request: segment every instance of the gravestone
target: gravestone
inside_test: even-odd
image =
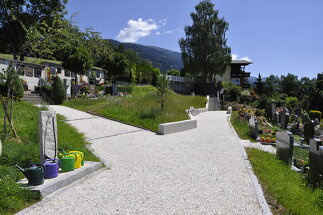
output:
[[[42,161],[46,159],[56,159],[57,157],[58,150],[57,141],[57,125],[56,114],[55,112],[47,111],[40,111],[39,114],[39,133],[40,149],[41,161]]]
[[[275,111],[273,123],[274,125],[278,125],[279,123],[279,116],[280,116],[278,112],[276,111]]]
[[[306,141],[309,141],[312,137],[313,139],[315,132],[315,128],[314,123],[311,119],[310,121],[307,121],[304,125],[304,137]]]
[[[283,108],[283,110],[281,118],[281,127],[282,129],[286,129],[288,125],[289,121],[289,112],[287,108]]]
[[[256,118],[257,117],[251,116],[249,120],[249,134],[251,138],[256,139],[258,136],[258,122]]]
[[[322,140],[320,139],[310,139],[309,157],[309,161],[310,173],[309,171],[310,178],[310,182],[313,184],[321,184],[323,181],[323,149]]]
[[[276,135],[276,140],[277,154],[277,158],[282,161],[289,165],[291,165],[293,152],[293,136],[291,132],[285,131],[283,132],[277,132]]]
[[[72,97],[73,96],[77,96],[75,95],[79,94],[80,88],[82,88],[78,85],[74,85],[76,84],[72,85],[71,90]]]
[[[275,119],[276,108],[276,104],[275,101],[271,101],[271,119],[273,123]]]
[[[90,92],[89,96],[91,97],[95,97],[95,85],[90,85]]]

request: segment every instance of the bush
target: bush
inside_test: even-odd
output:
[[[285,103],[287,107],[290,111],[292,111],[297,107],[299,103],[298,98],[294,97],[288,97],[285,99]]]
[[[320,122],[322,115],[323,114],[319,111],[315,110],[311,110],[309,113],[309,116],[311,120],[315,120],[317,117]]]
[[[102,85],[98,86],[96,84],[95,89],[98,93],[99,92],[104,90],[105,88],[106,87]]]
[[[238,101],[241,95],[242,88],[241,87],[236,85],[231,82],[224,82],[223,84],[225,95],[226,100],[231,102],[236,101]]]
[[[24,94],[24,88],[22,82],[22,81],[16,73],[12,71],[13,72],[8,72],[7,74],[5,83],[1,83],[0,86],[0,91],[1,95],[6,96],[7,96],[8,88],[8,86],[11,86],[12,94],[13,95],[15,100],[20,100],[20,98],[22,98]]]
[[[126,92],[130,94],[131,94],[133,90],[133,86],[117,86],[117,91],[120,92],[124,92],[122,93]]]
[[[54,78],[53,76],[52,91],[52,100],[53,100],[55,104],[61,104],[66,97],[66,92],[65,88],[62,83],[61,79],[57,76],[55,76]]]
[[[50,99],[52,96],[51,94],[52,88],[51,86],[44,85],[46,86],[37,87],[39,86],[35,87],[35,91],[38,92],[44,92]]]

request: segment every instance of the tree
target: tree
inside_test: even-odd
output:
[[[53,100],[55,104],[61,104],[64,100],[66,97],[66,91],[63,84],[61,80],[58,76],[54,76],[56,77],[53,77],[52,90],[52,100]]]
[[[169,91],[169,87],[168,86],[169,82],[167,78],[165,73],[163,73],[163,74],[159,76],[157,83],[157,94],[159,99],[160,109],[161,107],[161,112],[164,112],[165,110],[166,99]]]
[[[289,96],[293,97],[297,96],[297,91],[299,90],[300,82],[298,81],[298,77],[295,75],[288,73],[288,75],[286,76],[281,75],[281,92],[288,95]]]
[[[191,13],[191,17],[193,22],[192,26],[186,26],[185,29],[186,39],[182,38],[178,41],[181,49],[185,72],[191,73],[194,76],[202,75],[214,82],[216,75],[223,75],[227,64],[231,62],[231,49],[226,44],[227,40],[225,37],[225,33],[228,28],[228,23],[222,18],[218,18],[218,11],[214,9],[214,4],[209,0],[202,0],[195,8],[197,13]]]
[[[81,46],[75,47],[70,47],[69,48],[64,59],[63,58],[63,62],[62,66],[66,69],[71,71],[74,72],[75,76],[75,84],[77,84],[77,74],[82,75],[84,75],[88,69],[89,70],[93,65],[93,60],[90,52],[85,46]]]
[[[274,94],[278,93],[278,89],[280,85],[280,81],[279,77],[272,75],[270,75],[264,82],[264,92],[268,97],[272,97]]]
[[[261,78],[260,72],[257,79],[258,80],[256,80],[254,89],[256,93],[260,96],[264,94],[265,83],[262,81],[262,76]]]
[[[167,75],[176,76],[180,76],[180,71],[175,69],[171,69],[167,71],[166,72]]]
[[[18,56],[22,62],[26,54],[24,49],[27,38],[27,33],[28,29],[36,24],[43,22],[43,21],[48,22],[53,18],[53,14],[65,14],[65,6],[68,0],[0,0],[0,34],[1,42],[0,51],[7,53],[12,53],[15,60],[18,60]]]
[[[123,54],[115,52],[113,58],[111,59],[110,57],[106,57],[104,62],[103,65],[103,69],[107,70],[108,72],[109,79],[114,83],[117,80],[121,80],[121,79],[126,77],[129,71],[129,63],[125,56]]]

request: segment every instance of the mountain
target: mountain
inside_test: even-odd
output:
[[[250,77],[247,79],[248,81],[251,85],[255,85],[255,81],[256,82],[258,78],[256,77],[250,76],[252,77]],[[261,79],[263,80],[261,81],[265,81],[267,78],[267,77],[265,77]]]
[[[170,69],[175,69],[180,70],[183,66],[182,60],[181,57],[181,53],[162,48],[153,46],[148,46],[132,43],[121,43],[115,40],[113,40],[109,39],[108,41],[112,46],[117,47],[121,44],[123,44],[125,49],[130,49],[134,51],[138,54],[138,56],[144,59],[151,61],[153,66],[158,67],[162,72],[166,71]]]

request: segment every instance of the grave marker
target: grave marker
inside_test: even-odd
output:
[[[309,153],[310,151],[309,157],[309,161],[310,173],[309,171],[310,179],[312,184],[319,184],[323,182],[323,164],[322,166],[323,160],[323,149],[322,140],[320,139],[310,139],[310,144]]]
[[[57,125],[56,114],[55,112],[47,111],[40,111],[39,114],[39,133],[40,149],[41,161],[45,160],[46,159],[56,159],[58,150],[57,143]]]
[[[275,101],[271,101],[271,119],[274,123],[276,110],[276,105]]]
[[[251,138],[256,139],[258,136],[258,122],[256,118],[257,117],[251,116],[249,120],[249,134]]]
[[[287,129],[287,128],[289,121],[289,110],[287,108],[283,108],[283,110],[281,120],[281,128],[283,129]]]
[[[289,165],[291,165],[293,153],[293,136],[291,132],[285,131],[283,132],[277,132],[276,135],[277,156],[278,159],[283,161],[284,162]]]

